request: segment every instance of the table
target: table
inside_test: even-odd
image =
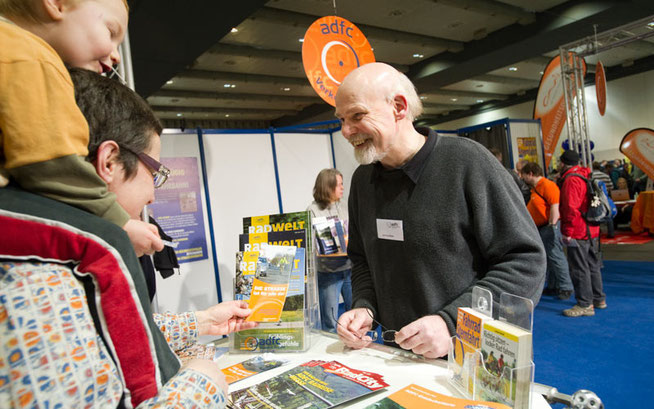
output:
[[[648,230],[650,233],[654,233],[654,191],[645,191],[639,193],[637,200],[632,211],[631,223],[630,224],[632,231],[637,234]]]
[[[343,364],[359,370],[365,370],[382,374],[385,380],[390,386],[385,390],[340,406],[351,408],[363,408],[408,385],[413,383],[440,393],[450,395],[457,395],[453,387],[448,384],[447,377],[447,362],[443,360],[427,360],[408,351],[374,343],[370,347],[359,350],[354,350],[347,347],[333,334],[321,331],[315,331],[310,335],[311,341],[311,346],[308,351],[301,353],[290,353],[276,354],[290,361],[288,365],[255,375],[230,385],[230,392],[244,388],[260,382],[286,371],[292,367],[313,359],[330,360],[336,360]],[[246,354],[225,354],[218,359],[217,363],[222,369],[247,359],[252,355]],[[542,409],[551,408],[542,395],[535,393],[532,388],[532,398],[531,409]],[[213,343],[217,347],[229,345],[226,338]]]

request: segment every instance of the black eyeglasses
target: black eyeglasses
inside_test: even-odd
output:
[[[366,309],[366,311],[373,321],[373,322],[377,324],[381,327],[382,331],[381,333],[382,335],[382,340],[385,342],[395,342],[395,336],[398,331],[388,329],[384,326],[379,321],[375,320],[371,313],[369,309]]]
[[[382,340],[386,342],[395,342],[395,336],[398,331],[394,330],[389,330],[379,322],[375,320],[370,312],[367,308],[366,311],[373,321],[380,326],[382,330],[381,335],[382,333]],[[376,341],[378,338],[378,333],[375,331],[368,331],[364,336],[366,335],[370,337],[372,341]],[[342,325],[338,323],[338,319],[335,316],[333,307],[331,311],[334,319],[337,325]],[[359,339],[363,339],[363,336],[360,336]]]
[[[152,170],[151,175],[152,173],[154,184],[154,188],[160,188],[167,180],[170,174],[170,170],[165,166],[158,161],[143,152],[137,153],[130,149],[123,146],[121,148],[135,155],[147,166]]]

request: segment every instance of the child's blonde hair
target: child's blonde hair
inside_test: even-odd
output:
[[[38,4],[44,0],[0,0],[0,13],[6,17],[18,17],[30,20],[36,22],[42,22],[44,17]],[[65,0],[63,1],[71,6],[86,0]],[[127,0],[122,0],[128,12],[129,12],[129,8]]]

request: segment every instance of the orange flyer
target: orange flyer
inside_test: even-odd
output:
[[[278,358],[273,354],[269,353],[264,353],[228,367],[221,370],[225,376],[227,383],[230,384],[249,377],[250,376],[276,368],[288,363],[289,360]]]
[[[288,289],[288,284],[282,284],[274,285],[255,278],[253,282],[249,305],[252,310],[252,314],[245,321],[264,322],[276,322],[280,321],[283,306],[285,302],[286,296]]]
[[[381,401],[369,406],[365,409],[380,408],[385,408],[384,400],[389,400],[399,405],[403,408],[408,409],[414,408],[429,409],[445,408],[454,409],[467,409],[471,408],[480,409],[512,409],[508,406],[503,404],[492,402],[478,401],[453,397],[438,393],[414,384],[410,384]]]
[[[227,383],[230,384],[253,375],[257,373],[257,372],[247,370],[243,367],[242,362],[234,365],[227,368],[222,369],[222,371],[225,376]]]

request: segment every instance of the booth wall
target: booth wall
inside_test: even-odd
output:
[[[333,133],[333,141],[336,166],[335,166],[343,175],[343,180],[345,189],[343,199],[347,201],[349,194],[351,183],[352,175],[358,166],[359,166],[354,157],[353,148],[343,136],[340,130]]]
[[[243,232],[242,219],[246,217],[280,213],[280,209],[273,147],[269,133],[253,134],[234,133],[230,134],[215,134],[205,133],[203,137],[207,172],[208,186],[211,204],[222,299],[227,300],[233,299],[233,282],[235,271],[235,255],[238,250],[239,236]],[[275,146],[280,193],[284,212],[304,211],[312,201],[312,190],[317,173],[323,168],[332,167],[332,159],[329,134],[292,134],[276,133],[275,138]]]
[[[313,200],[313,187],[318,174],[322,169],[333,167],[333,161],[329,134],[294,134],[276,133],[275,138],[282,204],[284,213],[304,211]]]
[[[654,70],[607,82],[607,103],[605,115],[600,116],[598,111],[594,86],[585,87],[586,105],[590,138],[595,144],[593,151],[596,160],[614,159],[623,157],[619,150],[619,145],[623,136],[632,129],[641,127],[654,128]],[[533,117],[534,100],[509,107],[503,108],[440,124],[435,128],[445,130],[453,130],[505,118],[516,119],[527,119]],[[567,129],[564,128],[556,151],[558,154],[561,142],[567,138]]]
[[[213,266],[213,260],[211,246],[211,240],[209,240],[209,226],[206,208],[206,199],[204,189],[201,189],[201,203],[203,207],[204,222],[205,226],[204,230],[207,235],[207,247],[208,259],[180,264],[179,274],[175,274],[164,280],[157,272],[157,292],[154,305],[158,307],[159,312],[182,312],[203,309],[216,303],[218,299]],[[198,158],[198,169],[201,169],[199,148],[196,134],[180,134],[164,134],[161,138],[162,145],[161,160],[165,165],[165,157],[193,157]],[[200,171],[199,177],[201,186],[204,182]]]

